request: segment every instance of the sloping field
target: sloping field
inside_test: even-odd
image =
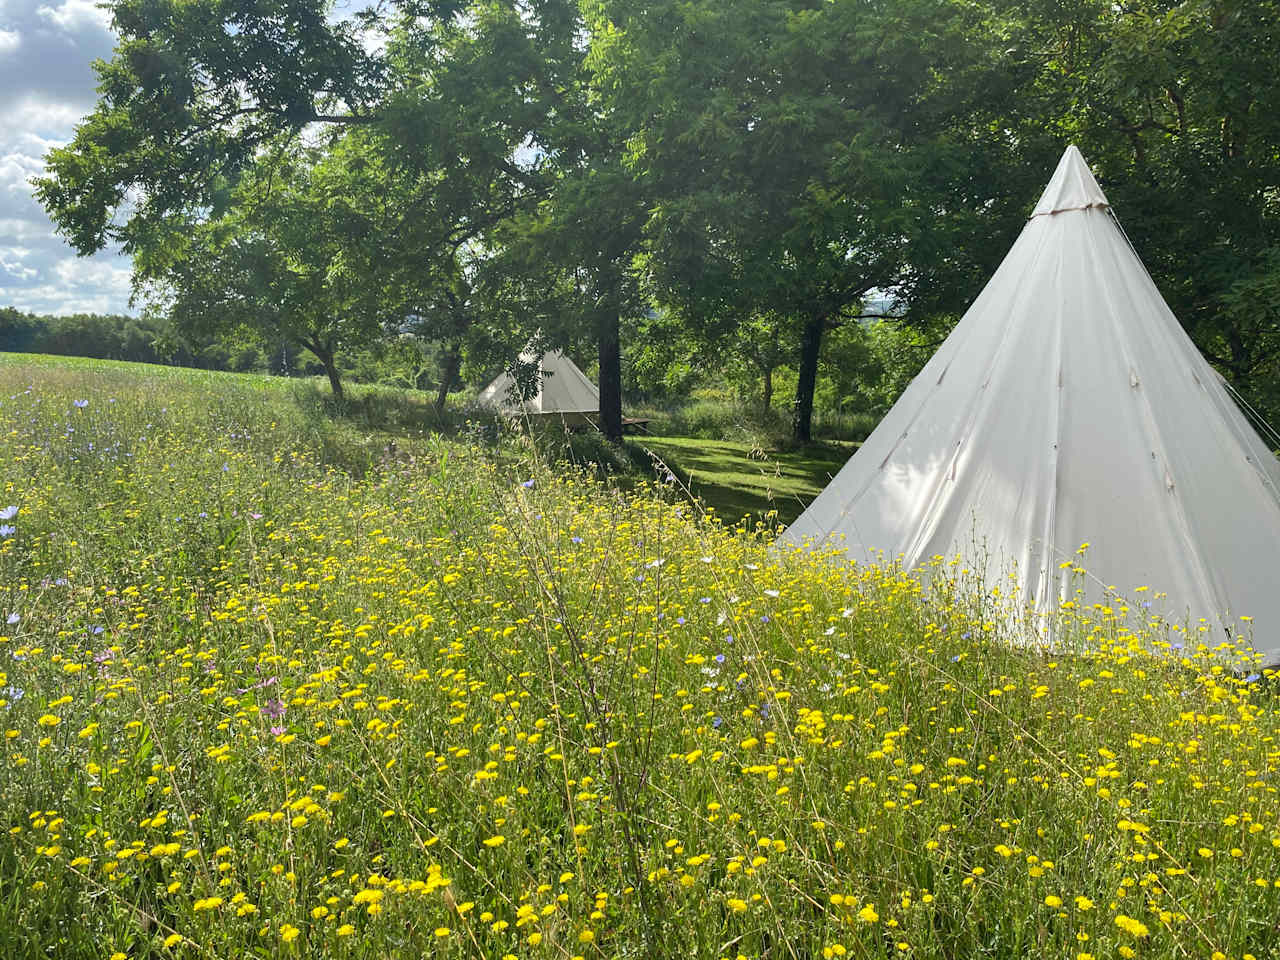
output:
[[[1005,646],[981,612],[991,600],[941,560],[931,591],[892,570],[855,569],[831,557],[774,554],[758,531],[709,523],[663,488],[621,493],[576,474],[550,471],[517,445],[493,455],[455,441],[358,433],[249,378],[190,376],[96,365],[36,366],[11,360],[0,366],[3,471],[0,820],[0,954],[17,957],[883,957],[1274,957],[1280,874],[1275,699],[1246,656],[1161,624],[1131,632],[1120,608],[1066,613],[1074,653]]]

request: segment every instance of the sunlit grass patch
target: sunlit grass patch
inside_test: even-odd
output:
[[[689,476],[691,491],[727,518],[736,520],[745,515],[756,517],[775,514],[779,522],[788,523],[795,519],[841,468],[856,448],[855,444],[836,443],[814,444],[799,450],[762,450],[744,442],[674,437],[641,437],[636,442],[679,465]]]

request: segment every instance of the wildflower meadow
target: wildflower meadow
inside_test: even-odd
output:
[[[854,567],[835,553],[776,551],[770,524],[717,519],[661,478],[624,487],[548,461],[526,440],[361,433],[319,413],[312,396],[261,378],[9,358],[0,366],[0,431],[4,437],[0,532],[0,819],[0,957],[265,957],[1152,958],[1267,959],[1280,949],[1279,720],[1269,671],[1200,630],[1141,623],[1140,602],[1066,610],[1059,643],[1012,642],[985,589],[952,558],[938,558],[927,584],[893,567]]]

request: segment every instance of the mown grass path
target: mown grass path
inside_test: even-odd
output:
[[[760,451],[742,442],[659,436],[642,436],[634,441],[677,463],[690,477],[691,491],[728,520],[735,521],[746,515],[756,516],[776,510],[778,523],[791,523],[826,485],[857,448],[855,443],[837,442],[812,444],[798,451]]]

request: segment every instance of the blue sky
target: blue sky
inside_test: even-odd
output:
[[[0,159],[0,307],[9,306],[40,313],[129,312],[129,260],[110,251],[81,259],[59,238],[39,204],[33,199],[29,179],[43,171],[43,156],[50,148],[68,142],[78,121],[94,107],[96,81],[90,65],[95,58],[109,58],[114,45],[108,16],[90,0],[0,0]]]

